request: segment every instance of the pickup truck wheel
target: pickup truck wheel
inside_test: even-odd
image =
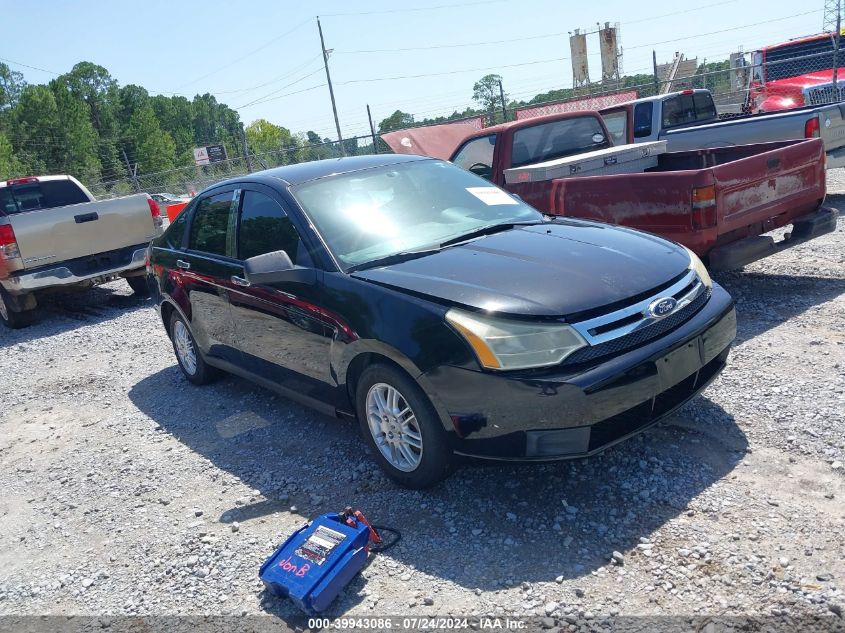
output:
[[[149,296],[150,292],[146,276],[136,276],[132,277],[127,277],[126,280],[128,284],[136,296],[141,297],[145,297]]]
[[[198,385],[210,383],[220,376],[220,370],[207,364],[197,346],[193,336],[188,326],[179,314],[174,313],[171,319],[170,326],[171,338],[179,366],[186,378],[191,382]]]
[[[361,431],[373,455],[387,475],[403,487],[415,489],[428,488],[446,478],[453,470],[455,460],[439,417],[428,398],[416,382],[398,369],[387,365],[375,364],[365,369],[358,382],[356,390],[356,408]]]
[[[35,314],[34,310],[17,311],[13,309],[10,295],[0,286],[0,321],[7,327],[11,329],[17,329],[25,327],[31,324],[34,320]]]

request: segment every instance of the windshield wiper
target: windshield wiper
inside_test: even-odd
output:
[[[517,226],[526,226],[538,223],[531,220],[531,222],[512,222],[488,225],[467,233],[448,239],[440,244],[440,248],[456,244],[476,238],[509,230]]]
[[[347,269],[347,273],[352,273],[360,270],[403,262],[420,257],[439,252],[440,248],[432,248],[413,251],[403,251],[351,266]]]

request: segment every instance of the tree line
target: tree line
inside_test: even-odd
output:
[[[288,129],[261,119],[244,127],[237,112],[208,93],[193,97],[152,95],[143,87],[132,84],[121,86],[104,67],[88,62],[79,62],[70,71],[44,84],[28,84],[22,75],[0,62],[0,179],[47,174],[72,174],[96,193],[127,193],[132,174],[153,174],[194,166],[193,148],[222,143],[229,159],[242,158],[247,147],[250,153],[278,152],[263,163],[274,165],[339,155],[339,148],[311,147],[326,141],[312,131],[294,135]],[[348,153],[358,152],[353,141],[348,148]],[[164,188],[169,180],[165,177],[158,180]]]
[[[255,169],[337,156],[372,153],[372,144],[345,139],[343,149],[312,131],[298,133],[260,118],[244,127],[237,112],[208,93],[192,97],[152,95],[140,85],[120,85],[104,67],[88,62],[77,63],[70,71],[45,84],[28,84],[22,75],[0,62],[0,180],[27,175],[72,174],[99,195],[129,193],[132,175],[162,174],[161,178],[146,180],[145,189],[184,188],[189,181],[203,182],[235,172],[230,165],[194,168],[193,148],[222,143],[229,159],[245,158],[248,152]],[[476,105],[448,115],[418,119],[412,114],[398,110],[378,124],[379,133],[482,115],[488,125],[503,121],[502,104],[511,114],[518,107],[581,96],[592,90],[565,88],[538,94],[529,100],[511,100],[500,87],[501,76],[489,73],[474,83],[471,96]],[[653,93],[653,75],[641,74],[622,77],[615,88],[637,87],[643,97]],[[717,91],[727,87],[728,73],[690,80],[695,87],[705,86]],[[727,61],[699,66],[697,75],[727,69]],[[380,151],[389,151],[383,141],[378,140]]]

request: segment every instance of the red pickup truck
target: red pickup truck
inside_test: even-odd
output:
[[[582,217],[644,230],[675,240],[696,252],[714,269],[734,269],[798,243],[835,230],[837,211],[823,206],[825,195],[825,153],[821,139],[802,140],[664,153],[657,146],[645,170],[640,160],[625,164],[610,155],[613,144],[600,115],[594,111],[558,114],[497,125],[479,131],[466,138],[452,155],[451,161],[520,196],[524,200],[547,214]],[[605,156],[603,175],[579,175],[581,167],[568,160],[569,177],[537,178],[537,167],[550,166],[560,171],[560,159],[576,156]],[[792,231],[778,241],[764,233],[792,224]],[[633,145],[617,148],[641,148]]]

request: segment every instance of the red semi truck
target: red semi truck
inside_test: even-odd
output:
[[[520,196],[524,200],[547,214],[581,217],[636,228],[672,239],[692,249],[716,269],[733,269],[835,229],[837,212],[822,205],[825,197],[825,153],[821,139],[790,141],[665,153],[665,141],[615,147],[600,116],[596,111],[559,114],[496,125],[468,136],[450,157],[453,162]],[[792,231],[778,242],[765,233],[792,224]],[[585,167],[598,161],[599,169],[591,172]],[[634,160],[626,163],[623,155],[633,153]]]
[[[809,105],[817,105],[842,101],[845,95],[842,87],[843,67],[845,60],[845,38],[841,43],[841,48],[838,53],[838,85],[833,85],[833,72],[836,43],[836,33],[823,33],[761,48],[752,54],[751,71],[746,110],[753,113],[778,111]]]

